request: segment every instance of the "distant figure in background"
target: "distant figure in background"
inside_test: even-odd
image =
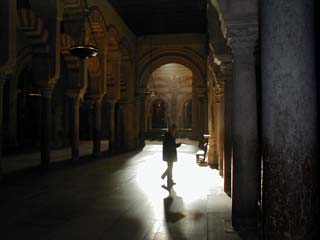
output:
[[[163,161],[167,161],[167,167],[166,171],[162,174],[161,178],[163,179],[167,176],[167,187],[170,188],[175,184],[172,178],[173,162],[177,162],[177,152],[176,148],[180,147],[181,143],[176,144],[175,140],[176,130],[176,125],[172,124],[169,129],[165,134],[163,138]]]

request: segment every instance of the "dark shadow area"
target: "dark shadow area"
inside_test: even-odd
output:
[[[320,95],[319,97],[320,89],[320,48],[319,44],[320,38],[320,3],[318,0],[314,0],[314,15],[315,43],[315,69],[317,89],[317,126],[318,136],[316,149],[318,149],[316,153],[319,160],[320,152],[319,148],[320,146],[319,142],[320,130],[320,118],[319,114],[320,110]],[[316,179],[318,184],[317,187],[318,196],[319,196],[320,190],[320,164],[318,160],[316,163]],[[320,212],[319,206],[316,214],[316,218],[319,223],[320,217]],[[318,200],[318,207],[319,205],[320,207],[320,200],[318,197],[317,202]]]
[[[107,157],[105,156],[96,157],[91,155],[80,157],[78,161],[73,161],[70,159],[68,159],[56,162],[51,162],[49,167],[44,168],[40,165],[36,166],[32,167],[28,167],[23,169],[8,173],[3,173],[2,177],[2,181],[0,182],[0,186],[3,185],[22,182],[29,179],[43,177],[49,174],[53,174],[57,172],[62,172],[65,170],[70,170],[84,166],[90,167],[92,165],[105,161],[109,161],[112,163],[111,157],[117,155],[115,154],[107,154]],[[130,157],[135,155],[142,151],[142,149],[138,150],[121,154],[117,154],[119,156],[126,155],[130,156],[126,159],[128,160]],[[120,169],[127,161],[117,161],[117,164],[112,164],[113,170]],[[40,164],[40,159],[38,163]]]
[[[174,198],[170,196],[164,199],[164,200],[165,218],[167,222],[170,222],[175,223],[179,221],[183,218],[186,216],[180,212],[174,212],[170,211],[170,207],[172,203],[174,200]]]
[[[182,197],[177,196],[176,193],[172,187],[169,192],[169,196],[163,199],[163,203],[165,214],[166,225],[167,231],[167,235],[173,239],[186,239],[179,224],[179,221],[186,217],[182,212],[183,208],[183,201]]]

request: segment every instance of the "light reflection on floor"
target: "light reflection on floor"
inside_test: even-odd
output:
[[[202,199],[206,199],[208,194],[221,194],[223,191],[223,178],[219,175],[218,170],[212,169],[208,166],[206,167],[202,167],[196,164],[195,154],[196,148],[192,145],[183,144],[182,147],[178,148],[178,162],[174,164],[173,173],[173,179],[177,184],[173,187],[169,198],[169,192],[160,186],[165,183],[160,177],[163,172],[166,168],[166,163],[162,159],[162,147],[159,143],[153,144],[148,143],[143,151],[152,152],[154,154],[148,154],[138,168],[136,181],[138,186],[141,190],[148,198],[151,204],[155,220],[164,219],[165,207],[171,205],[170,201],[174,199],[174,206],[176,213],[182,213],[190,208],[200,200]]]

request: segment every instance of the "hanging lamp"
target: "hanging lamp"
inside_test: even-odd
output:
[[[40,97],[42,96],[41,92],[39,88],[32,85],[26,90],[26,95],[29,97]]]
[[[81,41],[82,41],[81,36],[80,39],[80,43],[74,45],[70,47],[70,50],[69,50],[71,54],[76,56],[82,59],[88,59],[88,58],[97,56],[98,54],[97,42],[95,38],[93,29],[92,24],[90,18],[90,13],[87,2],[86,0],[83,0],[84,5],[83,16],[83,20],[87,19],[91,34],[94,42],[96,46],[88,44],[85,43],[85,39],[83,44]],[[83,34],[85,30],[85,29],[83,26]],[[83,23],[84,25],[85,27],[85,23]]]

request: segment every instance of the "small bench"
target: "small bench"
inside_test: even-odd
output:
[[[196,159],[197,163],[204,163],[205,161],[207,150],[207,144],[209,143],[205,143],[203,146],[203,151],[202,149],[197,151],[196,154]]]

